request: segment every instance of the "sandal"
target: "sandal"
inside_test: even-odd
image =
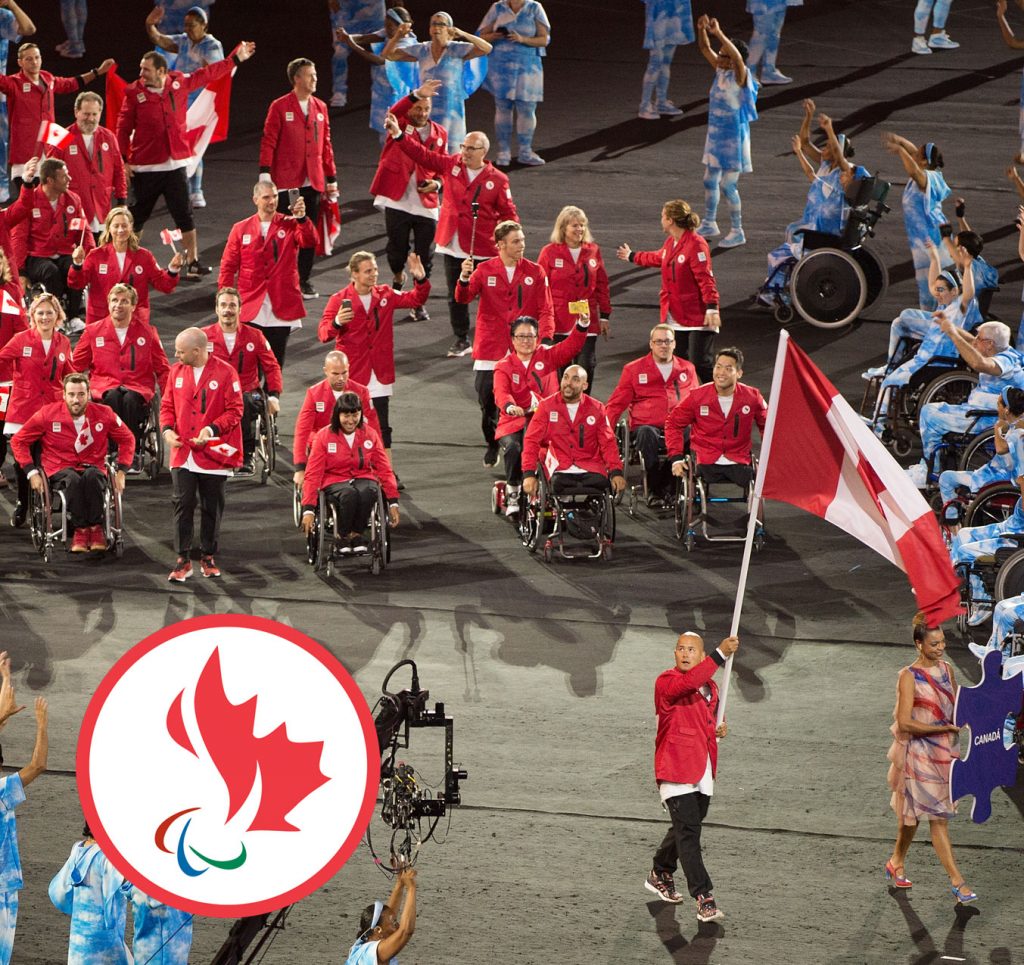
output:
[[[893,886],[897,888],[906,889],[912,887],[912,883],[903,873],[904,869],[901,865],[898,870],[892,863],[890,858],[886,863],[884,870],[885,876],[887,881],[893,881]]]
[[[965,882],[963,881],[958,885],[951,885],[951,892],[959,904],[968,904],[977,900],[979,896],[969,889],[965,890]]]

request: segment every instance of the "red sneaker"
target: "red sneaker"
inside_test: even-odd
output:
[[[106,536],[102,525],[96,525],[89,530],[90,534],[89,549],[92,551],[105,552],[108,547]]]
[[[91,527],[82,527],[75,530],[72,542],[71,552],[76,553],[84,553],[89,552],[89,544],[91,532]]]
[[[179,557],[174,568],[168,577],[168,581],[184,582],[192,576],[193,570],[191,561],[187,559]]]
[[[200,563],[200,569],[201,573],[204,578],[215,578],[221,576],[221,572],[217,566],[212,556],[202,556]]]

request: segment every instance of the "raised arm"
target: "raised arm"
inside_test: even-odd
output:
[[[42,697],[37,697],[35,702],[36,730],[36,738],[31,760],[19,773],[23,785],[27,786],[46,770],[48,753],[48,704],[46,699]]]
[[[1024,199],[1024,182],[1016,168],[1015,163],[1011,163],[1006,172],[1008,179],[1014,187],[1021,199]],[[1016,163],[1020,158],[1015,158]]]
[[[416,918],[416,871],[412,868],[408,868],[399,873],[399,885],[404,886],[404,901],[397,929],[381,941],[377,947],[377,961],[385,964],[407,945],[415,930]],[[392,894],[398,891],[398,886]],[[395,910],[389,903],[389,907]]]
[[[830,116],[823,113],[819,114],[819,125],[825,133],[837,166],[843,174],[848,174],[852,169],[852,165],[846,157],[842,147],[834,130],[832,120]]]
[[[822,159],[821,152],[811,143],[810,134],[816,107],[815,102],[809,98],[803,101],[804,114],[798,134],[800,139],[803,152],[814,166],[819,165]]]
[[[997,21],[1005,44],[1012,49],[1024,49],[1024,41],[1016,38],[1006,19],[1006,11],[1007,7],[1006,0],[997,0],[996,9]]]
[[[698,44],[700,52],[706,61],[710,64],[713,69],[717,69],[717,56],[710,46],[708,34],[708,30],[710,19],[705,13],[698,20],[696,26]]]
[[[173,53],[179,53],[179,47],[172,37],[161,33],[158,26],[164,16],[164,8],[156,5],[145,20],[146,31],[149,38],[156,46]]]
[[[960,302],[961,311],[965,314],[976,293],[973,271],[973,259],[962,247],[960,250],[961,257],[964,258],[964,267],[962,271],[962,292]]]
[[[711,19],[709,25],[710,32],[714,35],[721,45],[719,55],[729,57],[737,84],[741,87],[745,86],[747,78],[747,70],[746,65],[739,51],[722,30],[717,19]]]
[[[925,190],[927,186],[927,177],[924,169],[917,159],[917,147],[907,140],[891,133],[886,133],[883,137],[883,143],[887,150],[900,158],[906,173],[917,185],[921,190]]]
[[[809,181],[813,183],[816,177],[815,169],[803,153],[804,146],[799,134],[793,136],[792,143],[793,150],[800,164],[801,169]]]
[[[384,38],[378,35],[372,34],[354,36],[346,32],[344,28],[340,27],[335,30],[336,39],[347,46],[365,60],[372,64],[380,66],[386,63],[385,58],[364,48],[361,44],[378,42]]]
[[[14,0],[0,0],[0,7],[5,7],[11,11],[15,18],[19,34],[23,39],[34,35],[38,31],[34,23]]]
[[[399,42],[412,31],[412,23],[401,23],[394,34],[388,39],[381,53],[382,57],[386,60],[418,63],[417,57],[398,47]]]
[[[468,52],[464,59],[472,59],[488,55],[493,49],[492,45],[481,37],[467,32],[455,26],[448,28],[452,38],[470,43],[474,49]]]

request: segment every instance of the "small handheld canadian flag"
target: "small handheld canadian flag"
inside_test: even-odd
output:
[[[5,288],[0,299],[0,313],[15,314],[21,315],[23,309],[19,304]]]
[[[43,120],[41,124],[38,136],[38,141],[48,147],[62,149],[68,146],[73,139],[73,134],[68,130],[52,122]]]
[[[176,254],[178,250],[173,242],[182,240],[182,234],[180,229],[175,228],[173,229],[163,229],[160,234],[161,241],[166,245],[170,246]]]

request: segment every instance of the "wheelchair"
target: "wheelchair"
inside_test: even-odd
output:
[[[142,472],[153,482],[157,482],[165,460],[165,442],[160,427],[160,412],[161,398],[158,390],[151,401],[145,424],[140,435],[140,445],[137,454],[142,456],[143,464]]]
[[[707,542],[744,542],[746,538],[746,528],[742,533],[714,534],[709,528],[709,523],[715,525],[718,521],[711,516],[711,509],[728,504],[746,505],[748,513],[753,511],[753,480],[756,476],[757,468],[756,458],[751,461],[752,476],[750,483],[743,487],[739,496],[716,496],[711,494],[710,487],[697,470],[693,456],[687,456],[684,461],[684,474],[677,481],[674,515],[676,539],[682,542],[688,552],[694,548],[700,536]],[[762,550],[766,541],[766,534],[760,514],[756,524],[753,545],[755,550]],[[713,483],[716,487],[722,485],[735,485],[731,483]]]
[[[617,505],[625,502],[627,514],[631,517],[636,517],[641,498],[657,514],[662,504],[653,502],[658,495],[650,492],[647,469],[641,452],[635,447],[635,433],[630,429],[625,413],[618,421],[615,427],[616,440],[622,461],[626,487],[623,492],[614,496]],[[659,457],[667,455],[663,434],[659,447]],[[672,512],[672,505],[670,501],[664,508],[668,512]]]
[[[41,493],[32,488],[29,493],[28,521],[33,545],[45,564],[53,561],[58,546],[62,546],[67,553],[73,529],[69,521],[65,494],[63,490],[52,493],[46,473],[39,472],[43,485]],[[106,464],[107,478],[103,500],[103,527],[107,542],[108,551],[113,551],[116,558],[122,558],[124,551],[123,514],[122,495],[116,492],[110,482],[110,478],[117,469],[115,461],[108,457]]]
[[[276,465],[276,453],[278,441],[278,433],[276,416],[270,413],[266,403],[266,394],[260,393],[254,430],[256,443],[253,455],[260,464],[259,474],[260,484],[265,486]]]
[[[336,562],[341,559],[368,560],[371,573],[378,576],[391,561],[391,526],[382,488],[378,485],[376,502],[370,511],[368,553],[342,557],[339,550],[343,535],[337,532],[337,516],[333,502],[328,500],[324,492],[319,492],[313,529],[307,536],[307,562],[314,567],[314,572],[323,573],[328,579],[333,576]]]
[[[888,271],[883,261],[863,244],[866,239],[874,236],[876,224],[890,208],[885,202],[891,187],[890,183],[872,177],[856,180],[846,194],[851,206],[845,229],[840,236],[809,230],[802,230],[803,250],[800,260],[778,266],[759,291],[756,298],[773,309],[775,319],[782,325],[792,321],[796,314],[814,326],[825,329],[838,329],[850,323],[884,296],[888,286]]]
[[[521,542],[531,554],[541,550],[544,561],[550,563],[556,554],[563,559],[596,559],[611,560],[615,529],[615,501],[611,491],[586,486],[572,479],[572,474],[558,473],[554,474],[555,486],[539,468],[537,477],[538,487],[532,497],[520,491],[520,509],[517,523]],[[569,552],[566,548],[567,541],[582,548],[583,552]]]

